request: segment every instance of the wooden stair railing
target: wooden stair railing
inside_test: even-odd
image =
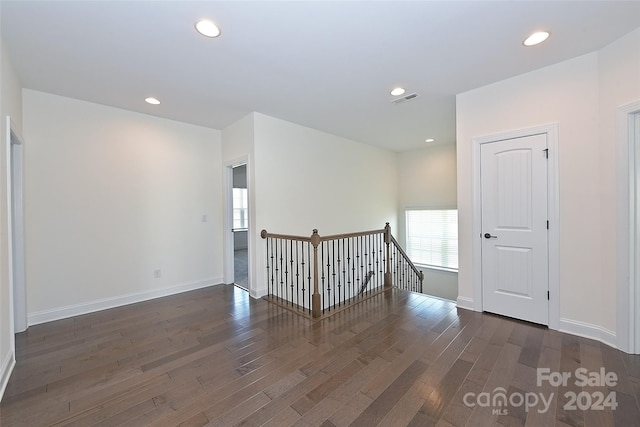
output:
[[[326,236],[320,236],[316,228],[310,237],[270,233],[263,229],[260,236],[266,240],[266,257],[268,293],[266,299],[311,318],[316,319],[336,312],[356,303],[378,294],[392,287],[396,287],[418,292],[422,292],[423,273],[417,269],[392,235],[388,222],[384,229]]]

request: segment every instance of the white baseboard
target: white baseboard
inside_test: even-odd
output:
[[[473,311],[475,311],[473,299],[465,297],[461,297],[459,296],[456,301],[457,308],[461,308]]]
[[[564,318],[561,318],[558,331],[567,333],[599,341],[612,347],[617,349],[617,340],[616,333],[603,327],[587,323]]]
[[[268,290],[265,288],[261,289],[255,290],[250,290],[250,296],[256,299],[261,298],[267,295],[268,294]]]
[[[5,357],[0,368],[0,400],[2,400],[7,385],[15,365],[15,358],[14,354],[12,350],[10,350]]]
[[[129,294],[97,300],[84,303],[61,307],[32,313],[28,313],[28,325],[30,326],[62,319],[126,305],[198,289],[223,283],[222,277],[198,282],[193,282],[156,290]]]
[[[615,332],[607,329],[600,326],[587,323],[564,318],[561,317],[557,330],[561,332],[567,333],[578,336],[595,340],[603,343],[617,349],[617,337]],[[457,307],[470,310],[475,311],[473,299],[465,297],[457,297]]]

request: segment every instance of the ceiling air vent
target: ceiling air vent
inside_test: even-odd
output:
[[[418,95],[417,93],[413,93],[402,97],[397,98],[391,101],[392,102],[396,104],[398,104],[414,99],[418,97]]]

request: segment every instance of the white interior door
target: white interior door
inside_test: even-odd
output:
[[[481,160],[482,250],[482,288],[483,310],[545,325],[549,324],[549,305],[548,298],[549,282],[547,190],[547,134],[540,134],[481,144]]]

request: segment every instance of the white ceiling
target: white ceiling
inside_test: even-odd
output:
[[[0,0],[1,36],[24,87],[218,129],[223,129],[252,110],[351,139],[399,151],[424,146],[424,138],[435,138],[440,143],[455,143],[455,94],[599,49],[640,26],[640,1],[498,1],[314,1],[22,1]],[[212,18],[221,27],[222,35],[216,39],[207,39],[194,32],[193,23],[200,17]],[[536,29],[547,29],[553,34],[545,44],[530,48],[522,47],[524,37]],[[420,97],[402,104],[391,103],[390,89],[401,85]],[[153,95],[163,102],[158,106],[148,105],[142,100]]]

